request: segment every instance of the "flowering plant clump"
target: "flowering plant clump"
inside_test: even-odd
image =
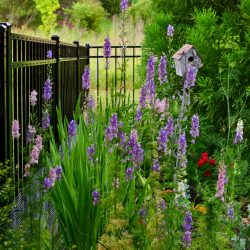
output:
[[[43,183],[44,191],[46,192],[50,190],[55,184],[58,181],[62,178],[62,168],[61,166],[57,166],[49,170],[49,176],[44,179]]]
[[[213,169],[213,168],[210,167],[217,165],[216,164],[216,160],[212,157],[213,158],[209,157],[209,156],[207,152],[204,152],[201,154],[201,158],[199,159],[197,164],[198,164],[199,169],[203,170],[203,173],[205,177],[210,177],[212,173]]]

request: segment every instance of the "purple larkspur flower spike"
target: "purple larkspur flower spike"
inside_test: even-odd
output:
[[[161,85],[166,82],[167,82],[167,60],[165,55],[161,57],[160,60],[159,66],[158,69],[158,78],[160,82]]]
[[[96,188],[93,192],[92,190],[92,203],[94,206],[98,204],[100,201],[100,194],[98,190]]]
[[[169,24],[167,28],[167,36],[169,37],[173,37],[174,31],[174,26],[170,24]]]
[[[53,53],[52,55],[52,50],[48,50],[47,53],[47,57],[48,59],[52,59]]]
[[[239,118],[237,125],[235,138],[234,139],[233,144],[237,144],[242,142],[243,140],[243,121],[240,119]]]
[[[70,137],[74,137],[76,135],[76,131],[77,125],[75,121],[73,120],[71,120],[68,126],[68,136]]]
[[[20,128],[19,121],[17,120],[13,120],[12,125],[12,136],[14,139],[18,139],[19,138],[21,134],[20,133]]]
[[[194,144],[194,140],[198,137],[199,137],[199,116],[197,115],[193,115],[192,119],[191,120],[191,128],[190,133],[193,138],[193,142]]]
[[[52,97],[52,83],[50,79],[47,79],[45,82],[44,87],[44,91],[43,96],[42,96],[45,101],[49,101]]]
[[[120,5],[121,11],[124,12],[127,10],[128,6],[128,0],[121,0]]]
[[[185,215],[184,220],[183,227],[185,231],[184,232],[183,239],[183,243],[185,247],[191,246],[191,242],[192,238],[191,239],[192,233],[192,213],[189,211],[187,211]]]
[[[30,95],[30,102],[31,106],[35,107],[34,106],[36,105],[37,101],[37,96],[38,94],[36,90],[33,90]]]
[[[88,66],[85,66],[84,71],[82,77],[82,87],[83,91],[89,90],[90,88],[90,70]]]

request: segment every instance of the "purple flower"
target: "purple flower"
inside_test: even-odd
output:
[[[37,94],[36,90],[33,90],[30,95],[30,102],[31,106],[35,106],[37,102],[37,97],[36,97],[38,93]]]
[[[164,113],[164,112],[168,107],[168,103],[165,97],[164,99],[160,100],[161,99],[156,99],[154,103],[154,109],[158,114],[163,113]]]
[[[121,11],[124,12],[127,10],[128,6],[128,0],[121,0],[120,5]]]
[[[26,177],[30,176],[30,164],[27,163],[24,168],[24,177]]]
[[[90,70],[88,66],[85,66],[83,75],[82,76],[82,85],[83,91],[91,89],[90,88]]]
[[[168,122],[166,127],[167,133],[169,136],[172,136],[174,132],[174,121],[172,117],[170,117],[169,119],[168,117]]]
[[[31,143],[33,139],[36,132],[35,126],[34,128],[32,125],[28,125],[28,127],[26,135],[26,144],[27,144]]]
[[[164,211],[167,209],[167,205],[165,201],[162,199],[161,200],[158,205],[158,208]]]
[[[87,149],[88,160],[90,161],[94,161],[94,157],[96,150],[96,146],[97,145],[94,144],[90,145]]]
[[[166,57],[165,55],[161,57],[160,60],[158,71],[158,78],[160,82],[161,85],[166,82],[167,82],[167,62]]]
[[[234,218],[234,207],[227,205],[227,217],[231,220],[235,219]]]
[[[233,143],[236,144],[241,143],[243,140],[243,121],[240,119],[239,119],[237,124],[236,133]]]
[[[109,61],[107,59],[111,57],[111,45],[110,40],[108,36],[106,36],[104,40],[103,53],[105,59],[106,57],[106,62],[105,69],[108,69],[109,67]]]
[[[109,124],[105,131],[105,142],[113,142],[111,141],[115,138],[117,138],[118,134],[118,118],[116,113],[112,114],[112,115],[110,119]]]
[[[50,178],[45,178],[43,182],[43,185],[46,193],[50,188],[51,188],[53,183],[52,182]]]
[[[97,189],[93,191],[92,192],[92,200],[93,198],[92,203],[93,205],[97,205],[99,203],[100,199],[100,194]]]
[[[61,179],[62,175],[62,167],[61,166],[57,166],[55,169],[56,173],[56,179],[59,180]]]
[[[163,152],[166,153],[167,151],[168,134],[168,132],[166,128],[161,128],[159,132],[158,141],[158,150]]]
[[[30,154],[30,159],[29,164],[38,164],[39,156],[40,152],[39,148],[35,145],[34,145]]]
[[[77,125],[75,121],[73,120],[72,119],[68,125],[68,136],[70,137],[74,137],[76,134],[76,129]]]
[[[173,37],[174,31],[174,25],[173,27],[170,23],[167,28],[167,36],[172,37]]]
[[[48,79],[45,81],[44,88],[43,98],[45,101],[49,101],[52,97],[52,84],[50,80],[51,79]]]
[[[221,167],[223,166],[219,167],[219,171],[217,183],[217,191],[215,195],[215,197],[219,197],[221,200],[222,201],[224,202],[224,186],[226,182],[226,168],[225,166]]]
[[[87,105],[88,109],[94,109],[95,107],[95,100],[93,96],[91,94],[88,98]]]
[[[125,177],[126,181],[129,181],[133,179],[134,177],[134,168],[128,168],[126,169],[126,173]]]
[[[127,149],[126,148],[126,139],[127,141],[125,133],[123,131],[119,131],[118,133],[118,137],[120,140],[120,145],[123,150]]]
[[[37,148],[41,151],[43,147],[43,143],[42,145],[43,140],[41,135],[37,135],[35,139],[35,144]]]
[[[187,162],[186,157],[186,150],[187,146],[186,142],[186,138],[185,131],[182,135],[181,133],[178,140],[178,151],[177,156],[180,161],[180,165],[181,167],[185,167]]]
[[[152,170],[156,172],[160,172],[160,164],[158,159],[154,159],[153,162]]]
[[[195,115],[194,114],[192,118],[191,127],[190,134],[192,135],[193,139],[196,139],[194,138],[199,137],[199,116]]]
[[[147,67],[146,81],[147,89],[147,95],[150,103],[153,103],[153,99],[155,98],[155,93],[156,93],[154,80],[155,70],[155,63],[157,59],[157,57],[153,55],[151,55],[148,60]]]
[[[188,65],[187,73],[186,74],[186,78],[184,84],[184,88],[187,88],[188,89],[194,86],[195,85],[196,77],[197,72],[196,71],[194,67],[190,65]]]
[[[188,211],[185,216],[183,226],[184,230],[183,241],[184,246],[191,246],[192,225],[192,215],[190,211]]]
[[[141,218],[141,219],[144,225],[145,223],[146,225],[146,219],[147,213],[146,209],[142,208],[141,208],[138,213]]]
[[[131,132],[128,142],[128,153],[130,156],[130,160],[131,160],[133,165],[135,168],[139,167],[142,163],[144,158],[144,154],[143,150],[141,146],[138,142],[138,134],[136,130],[134,128]]]
[[[47,130],[50,125],[50,115],[48,113],[44,113],[42,119],[42,126],[43,130]]]
[[[140,94],[140,98],[139,100],[140,106],[141,108],[145,108],[146,106],[147,92],[147,86],[146,84],[142,86]]]
[[[12,125],[12,136],[14,140],[16,138],[17,139],[19,138],[21,134],[20,133],[20,128],[19,121],[17,120],[13,120]]]
[[[52,58],[52,50],[48,50],[47,53],[47,58],[50,59]]]
[[[136,114],[136,118],[134,118],[138,121],[141,121],[142,119],[142,112],[141,108],[138,108]]]

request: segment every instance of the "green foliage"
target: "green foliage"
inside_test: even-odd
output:
[[[79,2],[73,3],[73,4],[70,8],[66,9],[65,8],[65,13],[69,15],[69,18],[72,23],[80,28],[86,28],[96,30],[98,30],[105,17],[105,11],[101,5],[100,2],[97,2],[90,0],[86,2]]]
[[[36,9],[40,12],[41,16],[42,25],[39,26],[39,29],[47,34],[54,28],[56,27],[56,23],[57,17],[55,11],[60,7],[59,2],[59,0],[34,0],[36,7]]]
[[[140,20],[143,20],[144,22],[145,23],[149,21],[153,15],[152,8],[152,1],[150,0],[139,0],[131,6],[128,11],[129,15],[132,16],[134,23],[135,23]]]
[[[103,7],[109,15],[114,15],[120,13],[120,0],[100,0],[100,3],[101,1]]]
[[[33,23],[39,21],[39,14],[35,9],[35,5],[33,0],[12,0],[6,1],[8,0],[4,0],[0,1],[0,17],[1,21],[6,21],[10,23],[15,27],[19,27],[23,25],[28,25],[28,26]]]

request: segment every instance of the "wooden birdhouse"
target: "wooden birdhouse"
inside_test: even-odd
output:
[[[201,58],[196,50],[192,45],[186,44],[176,52],[172,57],[174,59],[176,71],[176,74],[183,77],[186,73],[188,68],[188,65],[191,65],[196,67],[198,72],[198,70],[201,66],[202,68]]]

